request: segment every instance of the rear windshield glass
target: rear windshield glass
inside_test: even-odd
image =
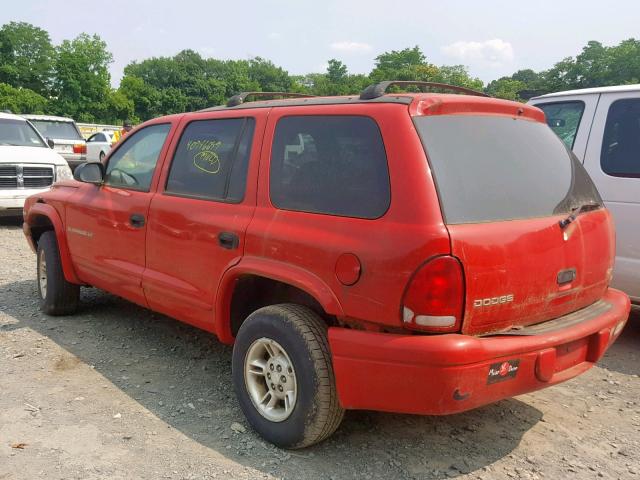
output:
[[[543,123],[507,117],[450,115],[446,116],[418,117],[415,122],[432,168],[445,220],[449,224],[474,223],[551,216],[570,212],[572,208],[589,203],[603,203],[596,188],[581,164],[556,135]]]
[[[83,139],[73,124],[69,122],[34,120],[30,121],[38,130],[42,136],[46,138],[70,140],[81,140]]]

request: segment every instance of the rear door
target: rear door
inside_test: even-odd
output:
[[[589,305],[602,297],[610,278],[613,254],[613,233],[608,212],[601,205],[601,200],[592,182],[580,163],[557,136],[542,122],[503,115],[466,115],[416,116],[415,122],[429,158],[439,195],[444,219],[451,237],[452,253],[461,260],[465,272],[466,294],[463,332],[471,334],[486,333],[545,321]],[[565,229],[559,223],[580,205],[589,205]]]
[[[245,232],[255,210],[257,173],[261,135],[266,124],[267,108],[249,115],[245,112],[219,112],[215,116],[198,114],[186,117],[183,121],[180,135],[176,135],[160,183],[160,191],[151,202],[148,227],[146,268],[143,279],[144,292],[151,308],[210,331],[213,327],[213,308],[219,281],[225,270],[240,261],[244,250]]]
[[[616,258],[613,285],[629,294],[635,302],[640,300],[640,235],[640,91],[614,93],[602,93],[593,124],[584,164],[597,186],[608,208],[614,217],[616,226]]]

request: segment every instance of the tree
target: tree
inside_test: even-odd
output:
[[[128,119],[137,123],[140,119],[135,116],[134,109],[134,104],[132,100],[119,91],[110,91],[106,97],[105,111],[100,119],[103,122],[113,124],[120,124],[123,120]]]
[[[418,46],[411,48],[407,48],[397,51],[384,52],[375,59],[375,66],[369,76],[373,84],[385,80],[419,80],[426,81],[431,75],[437,71],[437,67],[428,63],[425,57]]]
[[[248,76],[250,80],[254,81],[258,84],[261,91],[287,92],[291,88],[292,82],[287,71],[274,65],[271,61],[258,57],[256,57],[248,61]]]
[[[526,89],[527,85],[523,82],[509,77],[503,77],[488,84],[486,89],[486,93],[494,97],[510,100],[519,101],[523,100],[520,96],[520,92]]]
[[[478,90],[482,90],[483,86],[483,82],[479,78],[471,77],[466,67],[462,65],[455,65],[451,66],[441,66],[437,68],[437,71],[432,72],[429,77],[429,81],[433,81]]]
[[[8,110],[14,113],[23,114],[29,113],[42,114],[47,112],[48,100],[32,90],[21,88],[16,88],[10,85],[4,83],[0,83],[0,110]]]
[[[90,36],[83,33],[71,41],[65,39],[58,48],[54,71],[55,75],[53,108],[57,114],[69,116],[81,121],[95,121],[101,118],[107,110],[107,97],[111,91],[108,67],[113,58],[106,45],[97,35]]]
[[[337,84],[343,83],[348,77],[348,70],[346,65],[340,61],[335,59],[331,59],[328,61],[327,74],[327,80],[332,83]]]
[[[145,82],[142,78],[135,76],[125,74],[120,84],[118,91],[121,94],[131,102],[133,110],[132,118],[144,121],[162,114],[161,109],[160,94],[159,90]]]
[[[49,34],[45,30],[23,22],[11,22],[0,27],[0,81],[15,87],[27,88],[41,95],[47,95],[50,89],[52,74],[52,68],[55,57],[55,52],[50,40]]]

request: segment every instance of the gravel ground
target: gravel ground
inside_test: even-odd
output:
[[[65,319],[44,316],[37,310],[35,260],[16,223],[0,223],[0,479],[157,479],[252,478],[323,479],[406,479],[449,478],[474,479],[640,478],[640,314],[635,312],[625,331],[597,368],[568,383],[462,414],[445,417],[425,417],[367,412],[348,412],[340,429],[326,442],[303,451],[287,452],[265,443],[248,427],[236,403],[230,378],[231,349],[218,343],[212,336],[94,289],[83,289],[81,312]]]

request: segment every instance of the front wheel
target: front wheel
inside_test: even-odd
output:
[[[53,231],[47,231],[42,234],[38,241],[37,256],[37,281],[40,300],[40,310],[49,315],[67,315],[75,312],[79,302],[79,285],[68,282],[64,277],[57,241]]]
[[[316,313],[304,306],[293,304],[281,304],[262,308],[252,313],[241,326],[234,345],[232,366],[234,386],[241,407],[250,424],[261,436],[278,446],[285,448],[302,448],[324,440],[338,428],[344,413],[338,401],[325,324]]]

